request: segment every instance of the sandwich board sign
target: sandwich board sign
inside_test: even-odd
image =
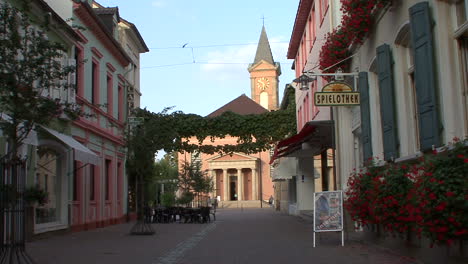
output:
[[[314,227],[313,245],[315,248],[315,238],[316,232],[342,232],[342,246],[344,246],[344,239],[343,216],[343,191],[326,191],[324,192],[314,192],[314,204],[313,229]]]

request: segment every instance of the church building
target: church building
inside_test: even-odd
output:
[[[214,190],[209,196],[221,200],[220,206],[229,207],[237,206],[250,207],[261,207],[260,200],[266,201],[274,194],[271,176],[270,151],[264,151],[253,154],[237,153],[230,155],[195,153],[179,153],[178,159],[180,168],[186,162],[200,162],[202,171],[207,171],[209,176],[213,178]],[[251,82],[251,94],[250,98],[244,94],[211,113],[207,117],[214,117],[228,111],[243,115],[259,114],[278,109],[278,96],[279,76],[281,72],[280,63],[274,61],[265,28],[263,26],[254,61],[248,66]],[[222,139],[217,138],[214,142],[207,140],[207,144],[217,145],[236,144],[237,138],[228,136]]]

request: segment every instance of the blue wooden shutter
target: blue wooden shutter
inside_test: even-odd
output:
[[[371,123],[370,110],[369,97],[368,72],[359,72],[359,83],[360,99],[361,105],[360,103],[361,123],[361,141],[363,145],[363,157],[365,161],[372,157],[372,151],[371,128]]]
[[[384,151],[384,159],[389,160],[397,158],[398,146],[396,120],[394,98],[394,92],[393,71],[392,69],[393,63],[390,50],[390,47],[387,43],[377,47],[377,58],[378,74],[380,93],[380,104],[382,124]]]
[[[419,126],[419,134],[420,146],[422,151],[431,149],[433,145],[440,146],[440,128],[436,95],[435,60],[433,53],[433,45],[432,30],[429,6],[427,2],[422,2],[413,6],[409,9],[410,15],[411,34],[414,53],[414,75],[416,91]]]

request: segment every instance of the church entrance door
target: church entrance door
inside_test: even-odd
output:
[[[237,177],[235,176],[231,176],[230,179],[230,184],[229,188],[230,192],[230,200],[233,201],[237,200],[237,195],[238,197],[237,190]]]

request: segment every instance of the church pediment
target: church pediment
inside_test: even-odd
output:
[[[278,65],[275,65],[268,62],[264,60],[260,60],[259,62],[255,64],[251,64],[249,68],[248,69],[249,72],[261,70],[276,70],[278,67]]]
[[[234,153],[231,155],[218,155],[213,157],[209,159],[207,159],[208,162],[219,161],[253,161],[257,160],[257,158],[249,156],[249,155],[238,153]]]

